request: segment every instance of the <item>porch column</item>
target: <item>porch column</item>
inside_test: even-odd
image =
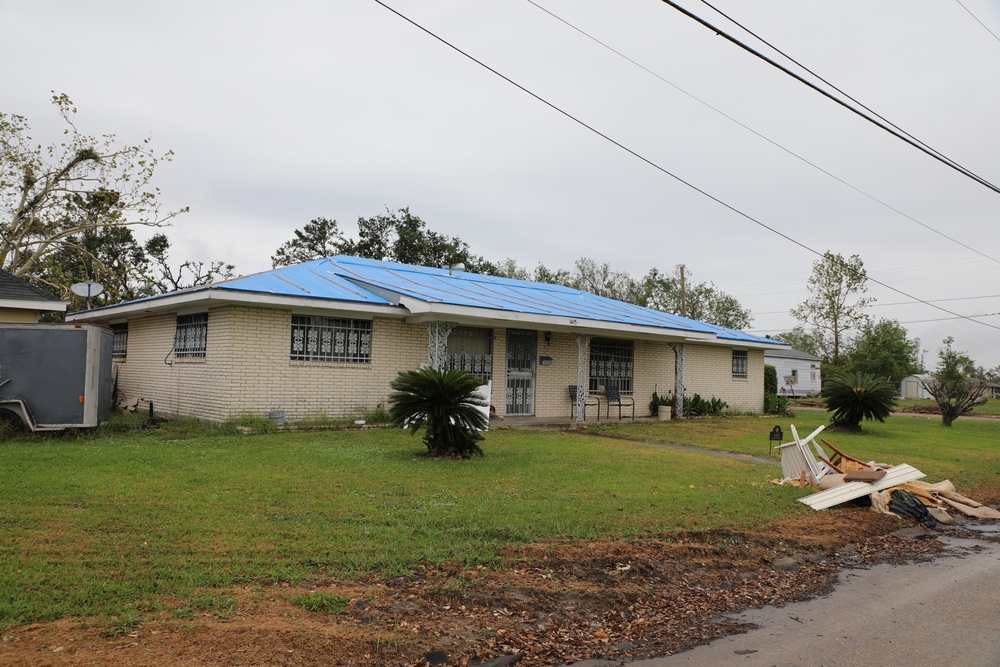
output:
[[[429,339],[429,356],[428,365],[439,370],[443,370],[446,364],[447,348],[447,341],[448,335],[454,326],[454,323],[439,321],[428,323]]]
[[[675,376],[674,399],[674,414],[677,419],[683,419],[684,415],[683,411],[684,407],[684,382],[683,378],[684,368],[684,343],[677,343],[672,345],[675,353]]]
[[[587,370],[589,346],[589,342],[592,336],[585,334],[577,334],[578,348],[577,390],[575,410],[576,421],[581,424],[584,420],[584,404],[587,391],[589,384],[587,378]]]

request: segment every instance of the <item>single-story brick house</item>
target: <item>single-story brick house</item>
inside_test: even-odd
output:
[[[680,385],[687,393],[724,399],[735,410],[762,411],[764,351],[782,345],[771,340],[602,297],[561,286],[338,255],[201,287],[71,314],[69,321],[103,323],[115,331],[114,353],[119,397],[153,401],[158,412],[219,421],[248,412],[260,414],[281,410],[290,422],[319,416],[358,416],[386,401],[396,373],[429,364],[441,368],[464,368],[492,386],[491,404],[500,418],[534,417],[567,420],[575,414],[568,386],[584,386],[578,398],[602,401],[601,415],[606,415],[605,387],[612,386],[635,401],[637,416],[648,415],[653,389],[664,395]],[[591,406],[585,416],[593,421],[597,411]]]

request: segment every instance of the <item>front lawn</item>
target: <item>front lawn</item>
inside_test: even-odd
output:
[[[118,613],[130,604],[193,596],[195,590],[263,580],[292,582],[323,577],[348,577],[372,570],[387,574],[407,573],[423,562],[455,561],[488,566],[499,565],[506,545],[549,539],[653,535],[673,529],[753,528],[805,509],[793,499],[803,492],[769,485],[778,467],[571,433],[497,430],[486,437],[486,458],[457,461],[424,458],[422,441],[401,430],[323,431],[238,436],[218,429],[193,429],[183,422],[157,430],[12,440],[0,444],[0,626],[75,615]]]
[[[182,614],[198,599],[216,600],[216,592],[243,582],[271,583],[411,572],[421,565],[500,566],[509,545],[558,540],[658,537],[674,529],[761,529],[810,511],[793,500],[807,492],[768,483],[780,474],[775,453],[770,463],[683,450],[654,443],[675,443],[766,458],[770,428],[780,424],[788,439],[792,422],[803,435],[828,419],[826,412],[802,411],[795,418],[753,417],[607,425],[582,432],[493,431],[483,443],[486,458],[460,461],[427,459],[420,438],[399,430],[343,430],[245,435],[183,422],[168,422],[163,429],[7,439],[0,447],[0,627],[77,615],[129,617],[130,612],[169,607]],[[959,420],[948,430],[935,418],[891,417],[886,424],[864,424],[865,435],[828,434],[829,441],[858,458],[915,465],[933,481],[949,478],[969,495],[1000,483],[1000,422]]]

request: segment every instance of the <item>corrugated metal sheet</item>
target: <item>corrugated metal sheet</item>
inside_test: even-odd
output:
[[[797,499],[815,510],[821,510],[879,491],[891,488],[907,482],[922,478],[926,475],[908,464],[901,464],[889,468],[886,472],[886,476],[874,483],[862,482],[850,482],[832,487],[823,491]]]
[[[141,299],[131,303],[169,298],[176,295],[210,291],[253,293],[308,298],[319,300],[388,305],[396,302],[395,295],[428,303],[506,312],[558,317],[666,329],[674,331],[714,335],[721,339],[738,342],[775,343],[766,339],[659,311],[598,296],[563,286],[346,256],[334,256],[175,293]]]
[[[381,304],[389,304],[387,300],[358,286],[338,275],[335,264],[329,259],[320,259],[292,266],[285,267],[216,284],[212,288],[222,290],[261,293],[285,296],[308,297],[320,299]]]

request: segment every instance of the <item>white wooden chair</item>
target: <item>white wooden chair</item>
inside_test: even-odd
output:
[[[805,481],[817,487],[821,478],[827,474],[840,472],[826,459],[825,453],[815,439],[826,427],[822,425],[804,439],[800,438],[794,425],[790,425],[793,441],[780,445],[775,449],[781,450],[781,461],[783,476],[783,481]]]

